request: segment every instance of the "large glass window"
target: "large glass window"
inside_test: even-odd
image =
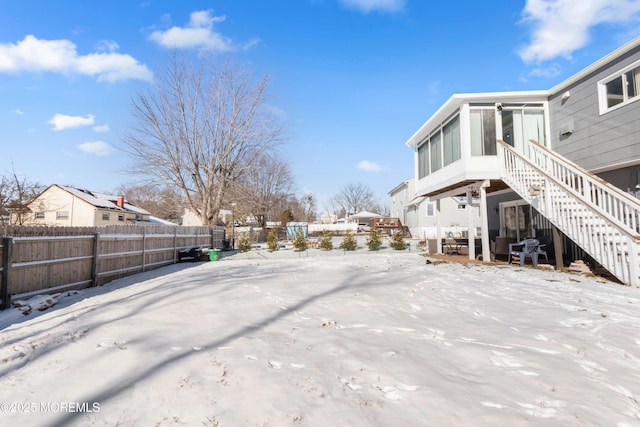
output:
[[[429,175],[430,171],[429,158],[429,144],[427,140],[418,147],[418,177],[423,178],[428,175]]]
[[[430,161],[431,171],[434,172],[438,170],[442,167],[442,139],[439,131],[430,137],[430,152],[431,156]]]
[[[457,116],[445,125],[442,132],[443,136],[444,158],[444,167],[461,158],[461,151],[460,130],[459,117]]]
[[[529,140],[534,140],[546,146],[544,119],[544,112],[541,110],[535,110],[515,109],[509,110],[505,109],[501,112],[503,140],[520,152],[524,152],[524,148]]]
[[[470,110],[471,146],[471,153],[473,156],[492,155],[496,155],[496,141],[495,108],[489,109],[475,109]]]
[[[614,107],[639,99],[640,85],[640,61],[599,82],[600,113],[603,113]]]

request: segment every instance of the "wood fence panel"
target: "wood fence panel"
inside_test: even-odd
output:
[[[0,270],[3,280],[0,284],[2,293],[7,293],[7,298],[2,298],[2,306],[6,308],[8,299],[12,295],[28,296],[55,290],[76,289],[89,286],[93,283],[100,285],[121,277],[160,267],[176,262],[176,251],[188,246],[201,246],[211,248],[222,248],[225,235],[224,227],[199,227],[120,225],[110,225],[103,227],[8,227],[3,230],[8,233],[0,237],[11,239],[11,250],[9,254],[9,266],[5,268],[5,247],[0,243]]]

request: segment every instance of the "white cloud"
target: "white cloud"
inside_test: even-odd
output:
[[[98,52],[85,55],[78,55],[75,44],[68,40],[45,40],[39,39],[32,35],[27,35],[23,40],[16,43],[0,44],[0,73],[39,72],[51,72],[66,75],[77,74],[95,76],[98,81],[114,82],[119,80],[136,79],[151,81],[153,77],[152,72],[145,66],[129,55],[117,53],[113,51],[104,51],[104,49],[117,49],[117,45],[113,42],[103,42]]]
[[[233,42],[228,38],[213,29],[214,24],[222,22],[227,18],[224,16],[213,16],[211,10],[191,12],[189,24],[185,27],[180,27],[174,26],[165,31],[155,31],[150,35],[150,39],[167,48],[206,48],[217,51],[228,51],[236,49]]]
[[[14,109],[11,111],[15,114],[22,115],[24,115],[24,113],[21,109],[17,108],[15,109]]]
[[[356,9],[366,13],[376,10],[382,12],[396,12],[401,10],[405,7],[406,0],[339,0],[342,4],[348,7]]]
[[[52,119],[46,122],[53,125],[53,130],[56,131],[72,128],[83,126],[89,126],[94,124],[94,115],[89,114],[85,117],[77,116],[70,116],[62,114],[55,114]]]
[[[535,68],[529,72],[530,77],[531,76],[549,78],[555,77],[561,74],[561,67],[557,64],[552,64],[552,65],[542,68],[543,67]]]
[[[78,145],[78,148],[82,151],[86,153],[93,154],[100,156],[104,156],[109,154],[114,151],[110,145],[103,141],[95,141],[93,142],[86,142]]]
[[[98,126],[94,126],[93,130],[96,132],[101,133],[108,132],[110,129],[111,128],[107,125],[96,125]]]
[[[382,167],[375,163],[365,160],[358,162],[357,167],[358,169],[370,172],[378,172],[382,170]]]
[[[518,52],[524,62],[538,62],[560,57],[571,58],[572,52],[588,44],[590,28],[600,24],[614,24],[637,23],[640,10],[640,0],[527,0],[523,14],[523,23],[530,24],[533,28],[532,41]]]

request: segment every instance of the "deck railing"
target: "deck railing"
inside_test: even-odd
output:
[[[606,269],[624,283],[638,287],[640,270],[638,249],[640,240],[639,224],[640,204],[637,200],[536,142],[532,140],[529,148],[530,158],[526,158],[506,143],[498,141],[498,153],[502,179],[508,185]]]

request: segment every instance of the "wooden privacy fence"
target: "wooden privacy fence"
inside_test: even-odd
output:
[[[2,237],[0,249],[0,290],[1,308],[8,308],[12,296],[27,297],[46,292],[53,292],[97,286],[118,278],[165,266],[177,262],[177,251],[193,246],[223,249],[226,230],[222,226],[206,227],[156,226],[132,225],[114,225],[101,227],[15,227]]]

